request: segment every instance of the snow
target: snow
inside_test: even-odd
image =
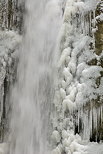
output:
[[[98,56],[94,53],[95,43],[95,39],[94,34],[97,29],[96,27],[95,10],[99,0],[83,0],[85,1],[77,0],[67,0],[66,6],[64,14],[64,18],[63,23],[60,34],[61,38],[60,43],[60,49],[58,65],[57,70],[58,68],[58,83],[56,89],[56,94],[58,94],[58,97],[55,97],[54,105],[55,105],[57,113],[55,118],[57,121],[56,128],[62,136],[60,143],[62,146],[62,150],[67,154],[87,154],[87,146],[82,144],[82,139],[89,140],[90,136],[92,132],[92,122],[94,118],[93,124],[95,129],[97,126],[97,118],[102,114],[101,107],[98,110],[94,107],[93,109],[92,106],[93,100],[97,99],[99,94],[103,99],[103,93],[102,95],[103,87],[103,78],[101,78],[100,85],[97,85],[96,80],[101,77],[101,73],[103,69],[99,64],[99,60],[102,58],[102,54]],[[74,133],[69,133],[69,131],[74,130],[74,123],[77,123],[78,127],[78,132],[80,127],[80,119],[82,122],[82,128],[81,137],[78,135],[74,135]],[[89,62],[96,59],[97,61],[97,65],[89,65]],[[89,11],[89,19],[92,23],[92,27],[91,25],[85,17],[88,13]],[[90,106],[90,112],[87,110],[84,111],[83,106]],[[93,10],[93,18],[91,13]],[[90,44],[92,44],[92,49],[90,45]],[[76,116],[74,120],[74,115]]]
[[[89,66],[88,62],[96,58],[98,62],[102,56],[103,53],[98,56],[94,53],[93,49],[90,49],[90,42],[95,46],[94,34],[98,28],[95,28],[96,20],[103,20],[103,14],[101,14],[95,18],[92,21],[91,17],[91,13],[89,14],[90,20],[93,25],[93,29],[85,19],[85,16],[88,12],[93,11],[93,16],[95,17],[95,9],[98,2],[97,0],[83,0],[85,1],[77,0],[67,0],[65,12],[64,13],[63,22],[60,34],[61,39],[60,50],[58,55],[60,54],[59,60],[57,65],[58,73],[58,81],[56,89],[54,104],[56,109],[57,114],[53,115],[53,131],[51,136],[54,146],[53,144],[54,150],[53,148],[52,154],[59,154],[63,153],[70,154],[98,154],[98,152],[103,152],[102,144],[93,143],[89,144],[83,144],[82,138],[89,140],[89,138],[92,132],[92,123],[96,129],[97,125],[98,116],[102,118],[102,113],[103,107],[99,107],[97,111],[95,107],[91,109],[90,113],[86,110],[83,114],[83,106],[85,106],[87,102],[91,102],[93,100],[97,99],[98,95],[101,95],[101,100],[103,96],[103,76],[101,79],[100,84],[98,87],[95,80],[101,77],[101,71],[103,71],[103,67],[99,66],[99,61],[97,67],[96,65]],[[0,87],[2,86],[4,79],[6,75],[6,67],[11,65],[12,61],[12,57],[11,55],[18,47],[22,39],[16,32],[12,31],[0,31]],[[60,8],[55,4],[59,1],[52,0],[47,6],[46,11],[50,13],[48,16],[52,21],[56,19],[60,14]],[[75,111],[78,111],[77,116],[76,122],[79,128],[80,119],[81,119],[84,127],[83,134],[82,132],[81,136],[78,134],[74,134],[74,115]],[[4,154],[5,144],[0,144],[0,154]],[[92,38],[89,34],[89,30],[92,35]],[[90,120],[88,117],[88,112],[90,115]],[[78,15],[78,20],[76,19]],[[56,16],[54,19],[54,15]],[[0,97],[2,97],[1,93]]]
[[[66,130],[62,130],[62,138],[64,139],[69,137],[69,135]]]
[[[63,100],[66,96],[66,93],[64,89],[62,88],[60,88],[60,94]]]
[[[87,154],[103,154],[103,143],[97,144],[99,143],[91,142],[93,143],[89,143],[87,146]]]
[[[65,59],[67,63],[68,63],[70,59],[70,54],[71,50],[68,46],[68,48],[64,49],[61,55],[60,59],[58,63],[58,67],[60,67],[65,63]]]
[[[75,110],[75,105],[70,99],[66,99],[64,100],[62,106],[63,104],[63,108],[64,112],[67,110],[71,111],[69,112],[73,112],[74,108]]]
[[[64,90],[66,87],[66,83],[63,79],[61,82],[61,85]]]
[[[55,147],[57,148],[53,150],[52,153],[53,154],[61,154],[60,148],[59,147]]]
[[[97,20],[103,21],[103,13],[102,13],[96,17],[96,21]]]
[[[55,130],[54,130],[52,134],[52,139],[54,144],[55,142],[58,143],[59,143],[61,138],[59,132]]]
[[[87,145],[83,145],[82,142],[82,141],[79,135],[77,135],[75,136],[72,131],[68,131],[64,130],[62,132],[63,141],[61,146],[56,147],[56,148],[57,149],[53,150],[53,154],[56,154],[61,153],[62,149],[64,149],[67,154],[69,154],[67,153],[73,154],[77,152],[80,154],[87,154]]]
[[[9,31],[5,30],[6,31],[0,31],[0,98],[1,102],[0,109],[0,120],[1,122],[1,118],[3,110],[3,103],[4,87],[3,87],[5,76],[6,78],[8,71],[7,73],[8,68],[14,69],[12,68],[11,67],[12,61],[15,55],[14,52],[15,49],[17,53],[17,51],[18,47],[21,42],[22,38],[19,34],[13,31]]]
[[[94,142],[82,144],[81,145],[77,143],[77,142],[76,140],[72,142],[72,145],[70,139],[70,137],[68,140],[66,139],[64,140],[63,145],[65,144],[66,148],[66,150],[68,153],[66,154],[103,154],[103,143],[97,144],[99,143]],[[6,154],[7,147],[7,143],[1,143],[0,146],[0,154]],[[56,149],[52,151],[52,154],[61,154],[62,150],[62,146],[60,143],[57,148],[56,146]],[[80,137],[76,135],[76,136],[79,140]],[[67,136],[65,137],[67,138]]]
[[[91,78],[96,78],[100,76],[101,76],[100,73],[100,71],[103,71],[103,68],[99,66],[92,66],[88,68],[87,68],[82,71],[82,76],[85,80]]]
[[[4,69],[9,62],[10,64],[11,59],[10,54],[11,56],[11,53],[15,52],[13,51],[17,49],[19,44],[21,43],[22,37],[17,33],[13,31],[0,31],[0,55],[1,65],[3,65]]]

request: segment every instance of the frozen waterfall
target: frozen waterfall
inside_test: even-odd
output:
[[[98,34],[99,28],[98,23],[103,21],[103,14],[98,14],[97,8],[102,8],[103,1],[99,0],[25,0],[24,27],[24,31],[22,44],[19,50],[19,59],[17,73],[17,79],[11,93],[11,100],[12,114],[10,115],[11,123],[10,121],[9,150],[9,154],[49,154],[52,150],[52,154],[91,154],[87,152],[88,146],[88,142],[92,141],[99,142],[103,136],[102,131],[98,134],[98,130],[103,128],[103,92],[103,66],[101,65],[103,57],[103,52],[98,50],[97,42],[96,38]],[[88,151],[92,151],[90,147]]]

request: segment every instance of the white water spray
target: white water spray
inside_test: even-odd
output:
[[[18,80],[13,90],[12,97],[13,107],[13,111],[11,121],[11,132],[10,139],[11,141],[10,154],[48,154],[47,145],[48,127],[50,107],[50,103],[52,100],[52,94],[54,78],[54,65],[55,61],[54,60],[56,55],[55,50],[57,38],[61,23],[62,19],[62,12],[61,1],[57,0],[26,0],[25,4],[26,8],[25,30],[25,34],[21,52],[20,55],[20,59],[18,69]]]

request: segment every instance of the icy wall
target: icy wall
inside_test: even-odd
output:
[[[16,78],[16,71],[18,55],[18,47],[21,41],[21,37],[18,34],[18,33],[11,31],[0,31],[0,142],[4,141],[4,137],[6,134],[8,130],[8,113],[10,109],[9,99],[10,95],[10,86],[13,85],[14,82]]]
[[[61,33],[60,52],[59,54],[60,56],[58,63],[58,78],[54,103],[55,112],[51,115],[54,131],[52,134],[53,143],[56,148],[53,153],[72,153],[79,150],[79,145],[77,144],[81,142],[80,136],[74,134],[78,133],[81,135],[82,139],[89,140],[99,141],[103,135],[100,129],[101,129],[103,120],[102,121],[103,108],[102,104],[103,100],[103,67],[101,64],[101,60],[103,56],[102,49],[98,55],[95,48],[97,43],[96,40],[96,36],[99,28],[97,19],[100,18],[102,23],[102,9],[100,15],[96,14],[96,9],[97,5],[100,6],[99,1],[87,0],[88,1],[74,0],[68,0],[66,6],[64,17],[64,21],[62,27]],[[102,1],[101,4],[102,7]]]
[[[3,142],[6,134],[8,133],[8,117],[9,119],[8,113],[10,113],[11,107],[9,99],[10,95],[10,88],[14,83],[16,79],[16,72],[18,61],[18,51],[19,45],[21,41],[21,36],[17,33],[22,33],[23,19],[23,10],[24,8],[23,3],[17,0],[0,0],[0,142]]]

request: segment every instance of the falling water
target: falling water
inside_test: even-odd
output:
[[[17,82],[14,87],[12,93],[13,111],[11,117],[11,130],[10,139],[11,143],[10,150],[10,154],[48,154],[47,149],[47,143],[48,131],[49,127],[48,124],[49,120],[50,104],[51,103],[53,94],[54,72],[56,56],[56,44],[58,34],[62,20],[62,1],[58,0],[26,0],[25,5],[26,12],[25,23],[25,34],[23,38],[23,41],[21,49],[17,76]]]

